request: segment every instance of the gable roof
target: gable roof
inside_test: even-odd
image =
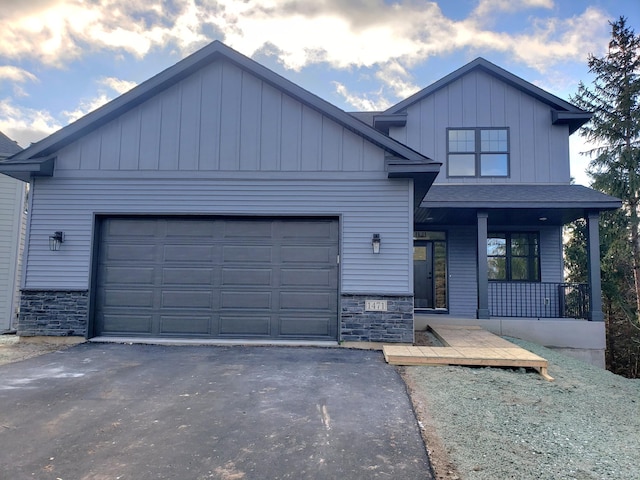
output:
[[[0,158],[2,158],[10,156],[21,151],[22,149],[16,142],[8,137],[4,133],[0,132]]]
[[[336,122],[351,131],[388,152],[388,160],[395,165],[401,164],[406,166],[407,171],[411,171],[414,165],[419,167],[420,171],[429,170],[435,178],[439,170],[440,164],[358,120],[342,110],[218,41],[215,41],[108,103],[13,156],[6,161],[0,163],[0,171],[16,177],[21,167],[24,175],[52,175],[52,156],[60,149],[93,131],[170,87],[204,66],[221,59],[231,62],[260,79]]]
[[[481,57],[479,57],[444,77],[434,83],[388,109],[383,113],[390,115],[402,113],[410,106],[454,82],[473,71],[482,71],[525,93],[550,106],[552,110],[552,124],[568,124],[570,133],[574,132],[590,119],[592,114],[583,110],[572,104],[548,92],[488,61]]]

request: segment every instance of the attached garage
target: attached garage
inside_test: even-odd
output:
[[[216,41],[93,112],[3,162],[0,171],[32,183],[18,334],[147,339],[154,337],[216,339],[366,341],[413,342],[412,241],[414,202],[420,200],[439,172],[439,164]],[[392,125],[382,118],[382,129]]]
[[[310,218],[116,217],[100,219],[95,285],[94,327],[96,335],[113,336],[285,339],[338,339],[338,252],[339,224],[337,219]]]

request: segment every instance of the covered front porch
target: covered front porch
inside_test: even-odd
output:
[[[620,206],[619,200],[582,186],[565,185],[444,185],[433,185],[414,214],[414,297],[416,329],[423,329],[431,318],[432,323],[466,325],[477,325],[500,335],[511,335],[552,347],[583,353],[591,363],[604,364],[604,330],[601,295],[598,221],[600,211],[616,209]],[[563,226],[580,218],[584,218],[588,229],[588,284],[566,283],[563,258]]]

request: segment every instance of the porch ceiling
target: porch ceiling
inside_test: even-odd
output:
[[[414,223],[432,225],[462,225],[475,224],[477,211],[482,210],[487,212],[489,224],[498,225],[523,224],[538,225],[562,225],[583,217],[590,211],[600,211],[618,209],[621,205],[620,200],[580,185],[433,185],[423,200],[420,207],[415,209]]]

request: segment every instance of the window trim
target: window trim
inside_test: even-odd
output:
[[[505,258],[505,279],[496,279],[488,278],[488,282],[503,282],[534,283],[541,283],[542,279],[541,270],[541,256],[540,231],[502,231],[492,231],[488,232],[487,241],[492,238],[491,235],[504,235],[507,249],[504,255],[490,255],[486,253],[487,259],[492,258]],[[520,255],[513,256],[511,251],[512,247],[512,237],[515,235],[532,235],[536,237],[537,251],[537,255],[530,253],[526,256]],[[512,279],[512,265],[511,260],[514,258],[527,258],[528,273],[534,273],[537,278],[517,279]],[[537,258],[537,266],[535,261]]]
[[[510,178],[510,169],[511,157],[510,150],[511,146],[510,141],[510,127],[446,127],[446,143],[447,165],[447,178]],[[481,156],[484,154],[506,154],[507,158],[507,171],[505,175],[481,175]],[[451,152],[449,148],[449,131],[465,131],[474,131],[475,149],[473,152]],[[507,144],[506,151],[481,151],[481,132],[488,130],[504,130],[507,134]],[[475,165],[475,175],[454,175],[450,173],[450,163],[449,159],[451,154],[474,155]]]

